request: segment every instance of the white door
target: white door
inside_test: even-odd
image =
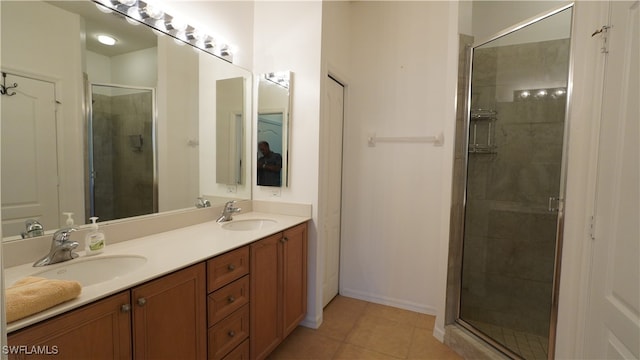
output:
[[[585,357],[596,359],[638,359],[640,355],[640,159],[640,115],[639,68],[640,6],[639,1],[611,1],[609,39],[610,43],[605,72],[603,104],[600,134],[596,204],[595,238],[591,269],[591,283],[585,342]]]
[[[19,235],[24,229],[24,222],[28,219],[36,219],[44,225],[45,230],[59,228],[56,118],[55,89],[53,83],[7,74],[6,84],[18,83],[17,88],[10,89],[9,93],[16,92],[14,96],[1,95],[1,139],[2,227],[3,236]]]
[[[328,141],[327,148],[327,165],[328,173],[326,174],[327,186],[325,193],[325,209],[324,220],[325,268],[323,286],[323,308],[338,294],[339,286],[339,272],[341,225],[342,176],[343,125],[344,115],[344,87],[329,76],[326,96],[325,109],[327,116],[327,137]]]

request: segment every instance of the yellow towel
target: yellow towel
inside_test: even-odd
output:
[[[54,280],[37,277],[26,277],[10,287],[6,289],[6,312],[7,322],[18,320],[47,309],[59,304],[75,298],[81,293],[81,286],[79,282],[74,281]]]

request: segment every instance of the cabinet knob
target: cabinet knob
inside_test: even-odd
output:
[[[228,298],[228,302],[231,303],[232,303],[236,300],[234,296],[230,295]]]
[[[131,309],[131,305],[129,304],[123,304],[122,306],[121,304],[120,310],[121,312],[126,313],[130,311]]]
[[[235,266],[234,264],[229,264],[228,267],[227,267],[229,271],[234,271],[236,267]]]
[[[228,333],[229,338],[230,337],[234,337],[235,336],[235,332],[232,330],[231,329]]]
[[[144,306],[146,303],[146,299],[144,297],[137,299],[137,304],[140,306]]]

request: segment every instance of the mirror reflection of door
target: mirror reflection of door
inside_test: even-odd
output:
[[[93,84],[92,89],[92,113],[89,138],[90,196],[90,215],[99,217],[103,221],[153,213],[157,211],[157,201],[155,188],[155,151],[153,143],[154,123],[154,89]]]
[[[16,88],[9,89],[6,95],[0,96],[2,113],[1,132],[2,204],[2,235],[7,236],[20,235],[25,229],[24,222],[29,219],[36,219],[46,228],[59,228],[58,219],[59,206],[58,197],[58,177],[51,174],[57,174],[56,100],[54,83],[10,74],[6,74],[6,85],[19,84]]]
[[[282,166],[283,116],[283,112],[276,112],[272,113],[264,113],[258,114],[258,140],[257,185],[264,186],[275,186],[280,187],[282,183]]]

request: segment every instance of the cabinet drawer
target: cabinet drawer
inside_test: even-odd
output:
[[[250,339],[247,339],[227,355],[222,359],[224,360],[249,360],[250,351],[249,340]]]
[[[240,309],[208,330],[208,358],[217,360],[222,358],[246,339],[249,334],[249,306],[245,305]]]
[[[214,292],[208,296],[208,322],[209,326],[212,326],[249,302],[249,277],[248,275],[229,284]]]
[[[249,273],[249,246],[244,247],[216,257],[207,261],[207,292],[210,293],[231,282]]]

